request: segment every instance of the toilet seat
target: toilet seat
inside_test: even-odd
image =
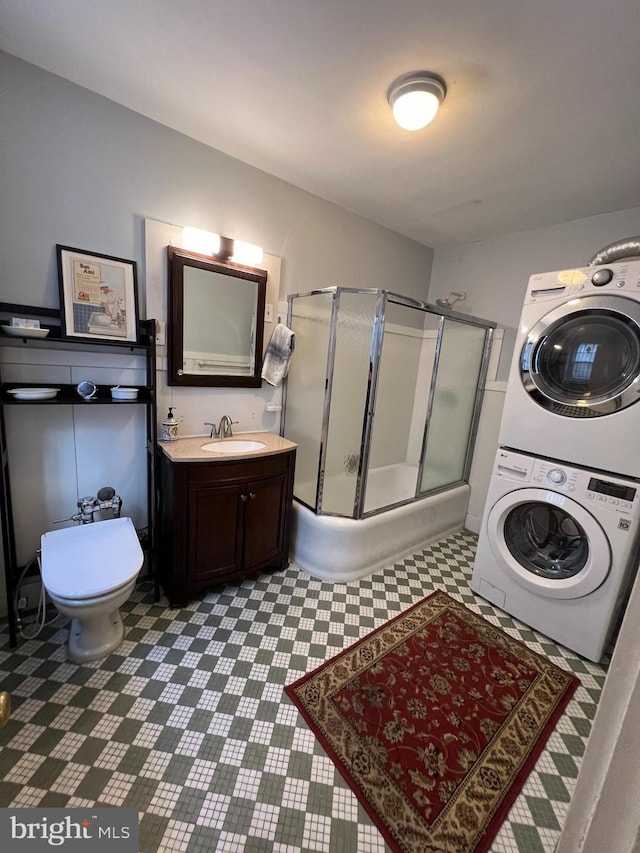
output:
[[[49,593],[60,598],[78,601],[102,596],[113,592],[134,579],[142,566],[143,554],[135,528],[130,518],[124,517],[47,532],[41,536],[41,568],[43,585]]]

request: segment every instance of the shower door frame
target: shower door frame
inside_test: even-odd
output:
[[[478,428],[482,402],[496,324],[470,315],[463,315],[450,309],[440,309],[440,306],[436,306],[439,310],[428,313],[436,313],[441,317],[439,321],[431,382],[423,435],[416,489],[414,500],[433,495],[468,482],[472,461],[472,451],[474,447]],[[433,403],[436,389],[445,323],[447,319],[485,329],[485,337],[474,397],[472,414],[465,453],[465,461],[460,479],[445,484],[439,487],[422,491],[421,486],[423,477]]]
[[[314,507],[303,501],[298,501],[316,514],[359,520],[370,517],[455,487],[467,481],[472,462],[471,450],[475,444],[494,331],[497,323],[401,295],[388,290],[332,286],[288,295],[287,323],[291,327],[294,299],[330,293],[333,297],[331,310],[322,421],[320,433],[320,447]],[[388,302],[439,317],[435,353],[414,496],[365,512],[364,508],[381,357]],[[369,361],[369,375],[366,394],[361,435],[360,456],[356,480],[353,514],[324,511],[322,505],[329,424],[330,418],[338,318],[341,292],[377,296],[372,328]],[[427,491],[420,491],[429,425],[446,318],[485,329],[485,337],[473,405],[473,410],[465,454],[465,461],[461,479]],[[283,414],[281,421],[280,434],[285,435],[287,380],[283,390]]]

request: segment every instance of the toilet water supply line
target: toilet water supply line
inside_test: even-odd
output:
[[[22,620],[19,614],[18,605],[21,586],[25,576],[36,560],[41,578],[41,552],[39,549],[35,555],[26,565],[21,574],[17,584],[14,599],[14,611],[17,615],[17,624],[19,633],[22,638],[28,640],[36,638],[45,626],[52,624],[61,614],[57,611],[48,621],[46,620],[47,600],[46,592],[42,583],[35,619],[30,625],[23,628]],[[28,633],[28,629],[35,627],[34,633]]]

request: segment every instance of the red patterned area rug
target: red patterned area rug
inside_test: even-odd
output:
[[[485,853],[537,760],[546,741],[580,681],[515,640],[439,590],[289,686],[286,690],[393,850],[405,853]]]

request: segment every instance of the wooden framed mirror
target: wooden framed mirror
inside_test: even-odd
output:
[[[260,387],[267,274],[264,270],[216,260],[209,256],[170,246],[168,250],[169,303],[167,337],[169,385],[221,387]]]

